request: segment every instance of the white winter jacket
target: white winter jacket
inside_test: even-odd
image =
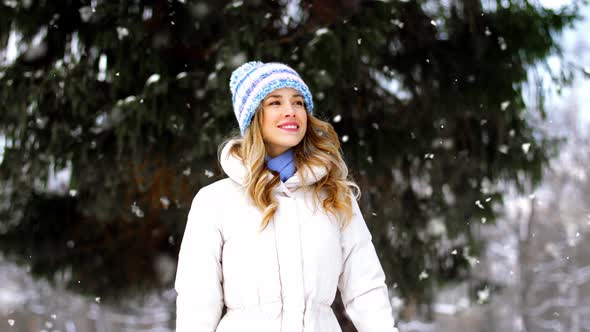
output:
[[[279,203],[276,214],[265,230],[259,233],[262,213],[250,203],[242,185],[247,171],[239,159],[227,153],[234,140],[221,151],[221,167],[229,177],[202,188],[193,200],[180,250],[175,285],[177,293],[176,332],[342,332],[331,307],[338,286],[348,315],[359,332],[396,332],[383,271],[372,243],[370,234],[355,199],[353,199],[353,218],[348,226],[343,229],[319,210],[312,207],[310,186],[327,174],[324,167],[314,167],[316,177],[310,173],[297,171],[294,176],[278,186],[274,192]],[[226,314],[221,317],[224,304],[227,308]]]

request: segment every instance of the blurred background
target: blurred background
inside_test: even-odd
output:
[[[143,0],[2,0],[0,8],[0,332],[81,332],[174,331],[175,311],[173,283],[178,252],[191,199],[200,188],[224,177],[215,157],[219,143],[237,130],[228,87],[231,70],[250,60],[285,62],[296,69],[311,88],[319,117],[332,123],[339,134],[351,173],[362,189],[361,206],[386,274],[399,331],[590,331],[590,120],[590,6],[585,0],[447,0],[443,1],[279,0],[245,1]],[[338,300],[333,304],[344,332],[354,331]]]

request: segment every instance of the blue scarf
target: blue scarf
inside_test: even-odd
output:
[[[294,153],[292,149],[290,149],[275,158],[272,158],[267,155],[265,158],[265,160],[269,169],[280,173],[280,179],[284,182],[288,179],[293,176],[296,170],[294,158]]]

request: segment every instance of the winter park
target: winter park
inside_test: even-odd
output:
[[[200,1],[194,0],[66,1],[2,0],[0,10],[0,332],[113,332],[256,331],[429,332],[462,331],[575,332],[590,331],[590,39],[590,0],[264,0]],[[348,218],[347,232],[307,209],[306,194],[323,185],[326,201]],[[347,203],[339,190],[349,181],[357,184],[361,195]],[[305,173],[302,159],[321,171],[312,159],[331,165],[324,173]],[[237,166],[224,159],[235,150],[241,153]],[[241,137],[240,145],[220,147],[231,137]]]

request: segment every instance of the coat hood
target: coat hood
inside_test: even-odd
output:
[[[234,181],[243,186],[244,186],[246,177],[248,171],[242,160],[230,153],[229,154],[230,149],[234,144],[239,143],[239,140],[235,139],[229,141],[223,148],[220,157],[220,163],[224,172]],[[313,165],[309,168],[314,172],[310,172],[305,166],[302,170],[296,170],[295,174],[283,184],[290,190],[302,187],[312,185],[328,174],[328,169],[324,166],[319,166]],[[272,175],[268,174],[269,180]]]

